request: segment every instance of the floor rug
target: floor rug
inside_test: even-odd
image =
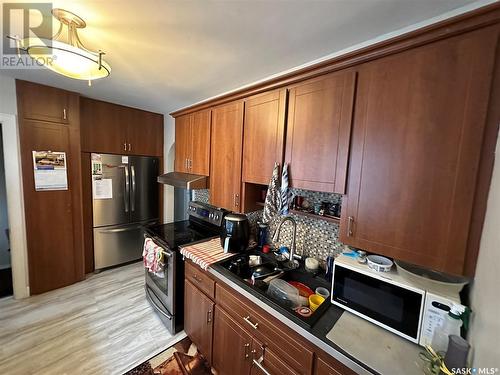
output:
[[[198,353],[196,347],[187,336],[174,345],[163,352],[127,372],[125,375],[212,375],[210,367],[203,357]]]

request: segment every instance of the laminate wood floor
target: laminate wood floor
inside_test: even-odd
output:
[[[143,265],[139,262],[119,268],[102,272],[74,285],[22,300],[15,300],[11,297],[0,299],[0,374],[48,374],[52,375],[67,374],[121,374],[159,353],[186,336],[183,332],[174,336],[169,333],[145,298]]]

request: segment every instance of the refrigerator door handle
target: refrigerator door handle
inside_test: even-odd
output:
[[[131,165],[131,179],[132,183],[131,202],[131,211],[133,212],[135,211],[136,185],[135,170],[135,166],[133,165]]]
[[[125,208],[125,212],[129,212],[129,202],[130,190],[130,186],[129,175],[128,166],[124,166],[125,176],[125,191],[124,198]]]

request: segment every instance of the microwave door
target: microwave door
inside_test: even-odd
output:
[[[332,297],[333,303],[351,312],[415,343],[419,343],[420,331],[420,325],[425,295],[424,291],[412,290],[389,282],[382,278],[378,278],[335,264]]]

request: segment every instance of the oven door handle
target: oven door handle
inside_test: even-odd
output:
[[[154,238],[150,237],[145,235],[146,240],[148,238],[154,242],[155,244],[156,245],[161,248],[161,252],[165,257],[170,258],[174,255],[173,254],[171,251],[166,251],[166,249],[162,246],[155,242]]]
[[[172,316],[166,313],[156,304],[151,296],[151,291],[148,289],[150,288],[145,287],[146,295],[146,296],[148,300],[158,312],[168,319],[171,320],[172,320]]]

